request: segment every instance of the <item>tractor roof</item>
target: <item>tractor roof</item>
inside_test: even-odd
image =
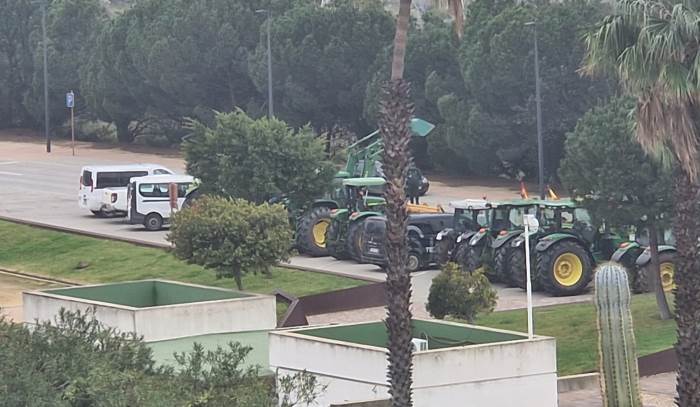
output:
[[[346,186],[358,187],[371,186],[383,186],[386,182],[384,178],[378,177],[364,177],[362,178],[348,178],[343,180],[343,185]]]
[[[491,202],[481,199],[465,199],[463,200],[449,202],[449,206],[456,209],[476,209],[474,210],[483,209],[487,209],[491,207]]]
[[[561,199],[559,200],[548,200],[542,201],[540,202],[540,206],[547,207],[569,208],[573,208],[579,206],[573,200],[569,199]]]

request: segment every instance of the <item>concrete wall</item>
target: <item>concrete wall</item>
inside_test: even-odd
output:
[[[164,340],[197,335],[220,333],[271,330],[276,327],[276,307],[275,298],[271,296],[254,296],[244,298],[206,302],[182,304],[136,309],[135,314],[135,322],[136,332],[143,335],[145,340],[150,341]]]
[[[107,304],[60,296],[34,291],[36,292],[23,292],[23,320],[27,323],[32,323],[37,320],[41,322],[46,321],[54,322],[58,315],[61,308],[74,312],[79,311],[85,312],[89,309],[95,307],[95,317],[106,326],[115,328],[123,332],[131,332],[135,331],[134,312],[135,308]]]
[[[275,298],[271,296],[256,295],[242,298],[141,308],[132,307],[58,295],[39,291],[23,292],[23,314],[25,322],[42,321],[54,321],[61,308],[73,311],[79,310],[85,311],[92,307],[96,308],[96,318],[105,325],[126,332],[134,332],[143,336],[145,341],[160,341],[190,336],[223,333],[270,330],[276,327],[276,311]]]
[[[494,344],[471,345],[419,352],[414,355],[414,405],[419,406],[447,406],[530,407],[557,407],[556,347],[554,338],[537,337],[533,340],[519,340]],[[328,388],[318,401],[321,406],[358,401],[382,400],[388,397],[386,349],[302,335],[292,332],[270,332],[270,364],[272,370],[277,370],[279,374],[291,374],[304,369],[316,375]]]

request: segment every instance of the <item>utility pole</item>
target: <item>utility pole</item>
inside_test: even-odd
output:
[[[255,11],[257,13],[265,13],[267,16],[267,65],[268,87],[268,117],[273,119],[274,115],[273,99],[272,76],[272,69],[271,46],[271,10],[267,9],[260,9]]]
[[[45,126],[46,150],[47,154],[51,152],[51,142],[49,130],[49,111],[48,88],[47,49],[46,19],[46,0],[42,0],[41,5],[42,18],[43,54],[43,70],[44,92],[44,106]]]
[[[534,59],[536,98],[536,112],[537,130],[538,152],[539,193],[541,199],[545,199],[544,170],[543,144],[542,127],[541,104],[540,76],[539,67],[538,42],[538,34],[536,21],[525,23],[526,26],[533,26],[534,30]]]

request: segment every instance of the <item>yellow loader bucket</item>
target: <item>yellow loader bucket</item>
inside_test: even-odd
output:
[[[430,206],[426,204],[413,204],[409,203],[407,206],[408,213],[414,214],[427,213],[444,213],[444,208],[440,205],[434,206]]]

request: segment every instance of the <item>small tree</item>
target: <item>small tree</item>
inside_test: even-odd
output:
[[[281,121],[267,118],[254,120],[241,111],[217,114],[214,127],[210,128],[199,122],[193,123],[193,134],[184,145],[188,173],[199,178],[205,191],[234,198],[242,198],[255,203],[262,203],[277,195],[286,194],[294,207],[301,207],[321,196],[330,188],[335,172],[333,164],[326,159],[324,143],[307,127],[295,131]]]
[[[242,275],[246,272],[269,272],[269,267],[280,261],[288,260],[292,237],[286,210],[280,205],[257,205],[241,199],[233,199],[207,196],[196,201],[194,205],[184,209],[173,216],[171,230],[167,239],[174,244],[174,253],[178,257],[217,271],[217,277],[235,278],[238,289],[242,289]]]
[[[454,263],[447,263],[441,272],[433,281],[430,290],[426,308],[433,317],[440,319],[450,316],[472,322],[479,313],[491,313],[496,306],[497,296],[490,284],[482,269],[467,273],[463,272],[460,266]]]
[[[633,137],[633,125],[629,115],[633,107],[628,99],[615,99],[606,105],[594,108],[581,119],[573,132],[568,135],[565,146],[565,155],[559,171],[561,179],[574,195],[583,198],[583,203],[597,218],[605,220],[606,224],[612,226],[641,225],[648,228],[652,255],[653,276],[649,276],[656,292],[660,312],[663,319],[670,319],[671,315],[658,275],[658,228],[663,227],[672,209],[672,176],[648,157]]]

